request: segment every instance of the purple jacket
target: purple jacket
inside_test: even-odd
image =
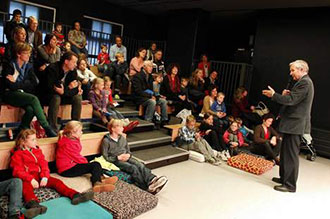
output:
[[[105,92],[104,90],[101,91],[100,96],[96,94],[94,90],[91,90],[89,93],[89,99],[91,102],[94,110],[101,110],[105,108],[106,108],[107,102]]]

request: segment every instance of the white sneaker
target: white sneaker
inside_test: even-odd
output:
[[[228,160],[230,157],[231,157],[229,151],[227,149],[224,153]]]
[[[218,152],[219,157],[224,161],[227,161],[228,159],[225,153],[225,150],[224,150],[220,152]]]
[[[221,165],[221,161],[218,160],[214,162],[211,162],[212,165],[217,166]]]

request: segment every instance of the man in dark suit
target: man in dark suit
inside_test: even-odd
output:
[[[296,82],[291,90],[283,90],[282,94],[277,93],[268,85],[269,90],[263,90],[262,92],[266,97],[271,97],[273,101],[283,105],[280,116],[281,120],[279,126],[279,130],[283,135],[282,146],[280,156],[280,178],[273,177],[272,181],[282,184],[274,187],[275,190],[283,192],[296,192],[296,184],[298,176],[299,164],[299,155],[301,139],[302,135],[305,134],[310,133],[311,129],[311,111],[314,94],[314,88],[313,83],[308,74],[309,68],[307,62],[301,60],[297,60],[289,64],[290,68],[290,74]]]
[[[31,45],[33,49],[32,54],[30,61],[34,61],[32,60],[35,59],[37,55],[37,50],[40,45],[42,45],[42,34],[38,29],[38,21],[36,17],[32,16],[31,15],[28,19],[28,23],[26,29],[27,38],[27,42]]]
[[[140,73],[135,75],[132,80],[132,89],[133,99],[137,105],[137,106],[142,105],[145,109],[145,120],[152,121],[154,114],[156,105],[160,105],[161,109],[161,119],[163,124],[167,122],[168,118],[167,109],[167,101],[162,98],[156,98],[153,91],[153,79],[152,75],[153,65],[151,61],[145,61],[143,68]]]

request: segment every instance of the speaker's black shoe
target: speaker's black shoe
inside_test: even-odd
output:
[[[281,192],[292,192],[293,193],[297,191],[294,189],[288,188],[288,187],[284,185],[280,185],[278,186],[274,186],[274,189]]]
[[[282,183],[281,179],[277,177],[273,177],[272,180],[274,182],[279,184],[283,184]]]

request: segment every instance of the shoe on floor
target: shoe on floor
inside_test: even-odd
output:
[[[149,187],[148,191],[154,195],[155,195],[161,191],[164,187],[167,184],[168,180],[165,176],[160,176],[162,177],[157,177],[157,178]]]
[[[219,155],[217,157],[222,159],[223,161],[227,161],[228,159],[225,153],[225,150],[224,150],[220,152],[219,151],[217,155]]]
[[[113,176],[111,177],[106,177],[100,181],[103,183],[106,184],[113,184],[113,185],[118,181],[118,177],[117,176]]]
[[[97,183],[93,186],[93,191],[98,193],[105,192],[111,192],[115,190],[115,186],[111,184]]]
[[[286,186],[282,184],[283,185],[274,186],[274,190],[276,190],[282,192],[292,192],[293,193],[297,191],[294,189],[289,188]]]
[[[227,158],[227,159],[231,158],[231,156],[228,150],[227,149],[224,153]]]
[[[74,205],[76,205],[80,203],[88,201],[92,199],[93,199],[94,195],[94,192],[92,191],[87,191],[89,192],[79,193],[75,194],[72,199],[71,202]]]
[[[47,209],[47,207],[39,204],[36,200],[32,200],[27,203],[26,203],[25,207],[27,210],[25,212],[24,216],[27,218],[32,218],[37,216],[38,215],[46,213]]]
[[[282,183],[281,179],[277,177],[273,177],[272,180],[274,182],[279,184],[283,184]]]

